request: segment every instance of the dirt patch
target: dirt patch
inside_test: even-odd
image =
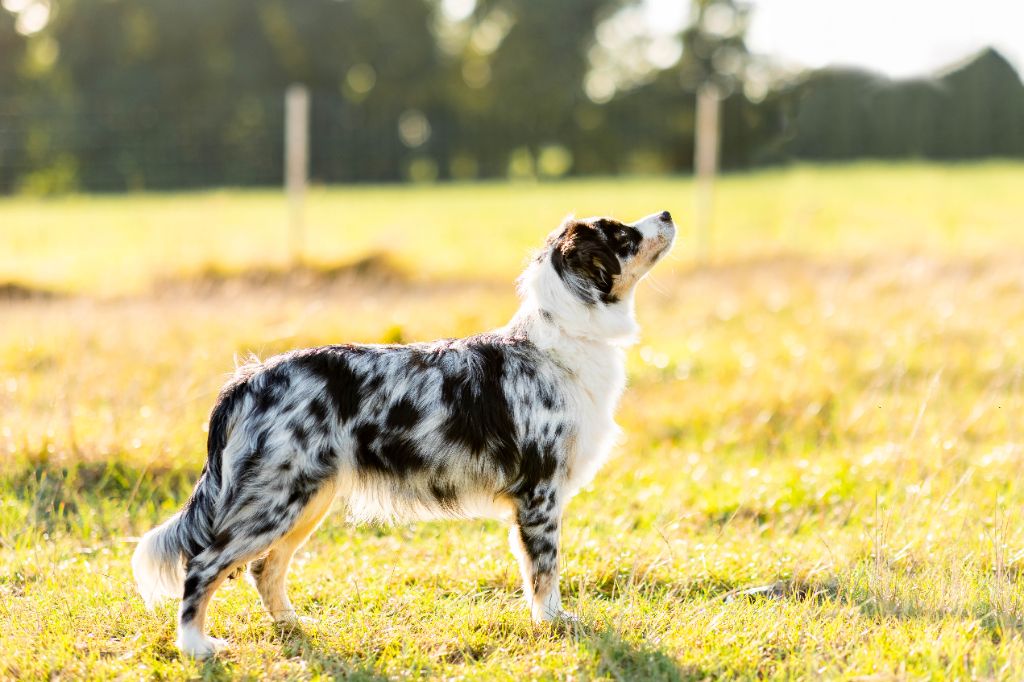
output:
[[[160,278],[154,282],[152,289],[154,296],[185,292],[202,295],[229,294],[256,289],[270,289],[296,291],[309,291],[346,284],[399,285],[409,282],[407,274],[382,254],[372,254],[348,263],[328,265],[305,264],[290,268],[256,267],[238,271],[226,271],[211,266],[191,276]]]
[[[51,290],[15,282],[2,282],[0,285],[0,303],[9,302],[32,301],[51,300],[64,297],[64,295]]]

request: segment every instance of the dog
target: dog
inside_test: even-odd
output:
[[[613,413],[625,386],[624,347],[635,339],[634,294],[637,284],[674,244],[676,228],[667,210],[626,225],[610,218],[567,219],[548,238],[517,281],[522,305],[506,327],[466,338],[405,345],[337,345],[298,350],[239,367],[220,392],[210,416],[206,463],[189,500],[177,514],[142,537],[131,561],[136,582],[147,607],[164,597],[181,596],[176,644],[184,654],[200,658],[211,656],[226,644],[205,634],[206,611],[212,595],[226,578],[247,568],[266,610],[279,623],[299,620],[284,587],[291,557],[321,522],[336,498],[343,499],[354,521],[398,521],[441,518],[490,517],[509,522],[511,546],[519,561],[526,599],[535,622],[573,617],[561,608],[558,578],[558,546],[562,514],[569,499],[593,478],[619,436]]]

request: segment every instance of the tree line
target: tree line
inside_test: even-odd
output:
[[[321,182],[388,181],[691,171],[695,93],[699,84],[714,81],[722,94],[722,166],[730,170],[796,159],[837,160],[864,157],[972,158],[982,156],[1024,156],[1024,87],[1014,69],[994,51],[937,76],[899,82],[862,72],[827,70],[772,80],[767,87],[752,88],[756,60],[743,44],[748,11],[735,0],[695,0],[693,24],[653,46],[643,35],[629,35],[624,18],[640,10],[637,0],[165,0],[26,0],[17,12],[0,8],[0,192],[133,189],[275,184],[281,181],[285,87],[302,82],[311,89],[311,176]]]

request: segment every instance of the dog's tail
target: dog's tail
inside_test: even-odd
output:
[[[253,371],[245,365],[221,391],[210,418],[207,447],[208,457],[199,480],[183,509],[142,537],[133,555],[132,567],[137,586],[144,601],[149,609],[166,597],[179,597],[183,594],[186,562],[211,545],[214,521],[218,511],[220,492],[224,483],[222,475],[222,454],[234,425],[236,414]]]
[[[151,609],[159,602],[168,597],[181,597],[183,592],[185,568],[185,544],[191,531],[186,508],[155,528],[146,533],[141,539],[132,557],[132,569],[140,593],[147,607]]]

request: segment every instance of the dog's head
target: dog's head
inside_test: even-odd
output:
[[[569,219],[549,237],[546,252],[539,256],[544,259],[550,253],[550,264],[566,287],[584,303],[592,305],[613,305],[629,297],[635,286],[660,258],[669,251],[675,239],[676,229],[669,213],[665,211],[627,224],[608,218]]]
[[[669,251],[675,239],[676,228],[666,210],[627,224],[608,218],[568,219],[550,235],[544,247],[519,279],[519,291],[527,310],[539,310],[541,318],[554,323],[557,328],[571,335],[627,343],[636,337],[637,327],[633,314],[633,295],[636,285],[660,258]]]

